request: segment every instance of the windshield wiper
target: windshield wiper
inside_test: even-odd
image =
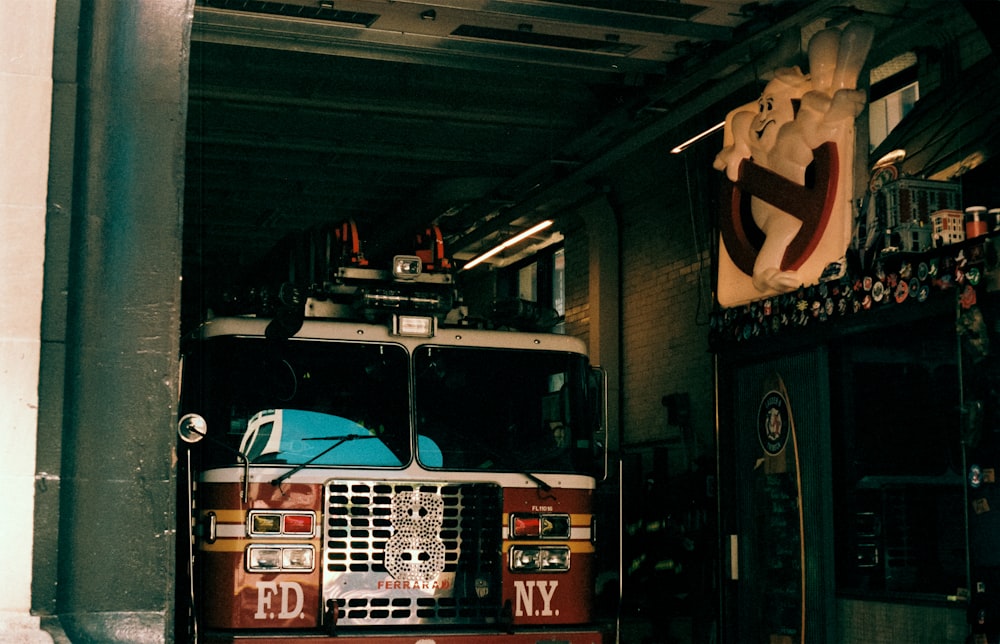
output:
[[[358,434],[349,434],[340,436],[312,437],[303,438],[302,440],[335,440],[336,442],[299,465],[287,471],[280,476],[271,481],[272,486],[277,486],[290,477],[341,445],[346,442],[362,439],[378,438],[376,436],[369,434],[362,435]]]
[[[525,476],[539,487],[542,491],[547,492],[551,491],[552,487],[545,481],[527,469],[525,467],[535,463],[515,463],[510,459],[508,455],[501,454],[500,452],[488,447],[479,447],[480,451],[495,460],[502,467],[516,471]]]
[[[551,491],[552,487],[543,480],[534,474],[528,471],[523,471],[525,472],[520,472],[524,475],[537,485],[541,489],[545,492]]]

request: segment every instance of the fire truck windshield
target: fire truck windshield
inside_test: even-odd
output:
[[[262,338],[221,336],[199,343],[193,352],[185,356],[183,404],[186,410],[203,415],[213,436],[243,453],[251,464],[332,465],[399,467],[412,461],[409,406],[408,357],[404,347],[394,344],[289,339],[278,343]],[[233,454],[219,451],[208,465],[231,464]],[[373,440],[356,440],[363,435]]]
[[[427,469],[594,474],[593,423],[588,417],[586,359],[578,354],[530,350],[422,345],[411,350],[393,342],[357,342],[290,339],[278,342],[258,337],[217,336],[199,343],[184,358],[182,410],[205,417],[209,433],[231,449],[206,450],[204,468],[233,464],[237,451],[251,465],[288,466],[286,479],[305,467],[326,466],[401,468],[415,461]]]
[[[441,454],[442,468],[460,470],[477,469],[528,472],[556,472],[593,474],[592,423],[588,416],[586,389],[587,366],[583,356],[566,353],[505,349],[423,346],[414,353],[415,407],[418,432],[434,441]],[[426,467],[435,467],[418,453],[418,457]]]

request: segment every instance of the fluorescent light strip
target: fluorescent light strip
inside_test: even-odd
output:
[[[725,126],[725,121],[723,121],[682,143],[670,150],[673,155],[681,152],[694,143],[710,135]]]
[[[467,270],[492,257],[507,248],[520,242],[534,234],[554,224],[553,220],[546,220],[528,229],[509,239],[483,254],[476,257],[464,265],[463,270]]]

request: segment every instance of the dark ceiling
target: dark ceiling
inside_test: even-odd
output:
[[[368,245],[362,249],[373,259],[392,252],[430,224],[441,227],[450,254],[460,262],[589,195],[606,168],[669,131],[720,121],[734,92],[761,88],[760,75],[788,62],[817,29],[862,16],[875,23],[884,42],[902,29],[930,29],[949,12],[933,0],[865,0],[848,5],[838,2],[706,0],[446,0],[426,3],[403,0],[197,0],[192,38],[185,208],[185,280],[222,282],[245,273],[286,235],[354,219]]]

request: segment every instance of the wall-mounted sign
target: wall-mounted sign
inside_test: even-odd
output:
[[[723,308],[742,304],[842,276],[846,265],[845,255],[852,238],[853,213],[852,202],[853,187],[854,121],[866,104],[866,92],[856,89],[858,75],[870,48],[875,31],[868,25],[856,23],[842,29],[824,29],[811,39],[808,50],[810,74],[803,74],[799,67],[777,69],[758,100],[728,114],[724,131],[724,146],[712,165],[725,173],[720,221],[717,300]]]
[[[757,422],[757,431],[760,444],[765,453],[771,456],[776,456],[784,450],[791,430],[787,400],[781,392],[772,390],[765,395],[759,408]]]

